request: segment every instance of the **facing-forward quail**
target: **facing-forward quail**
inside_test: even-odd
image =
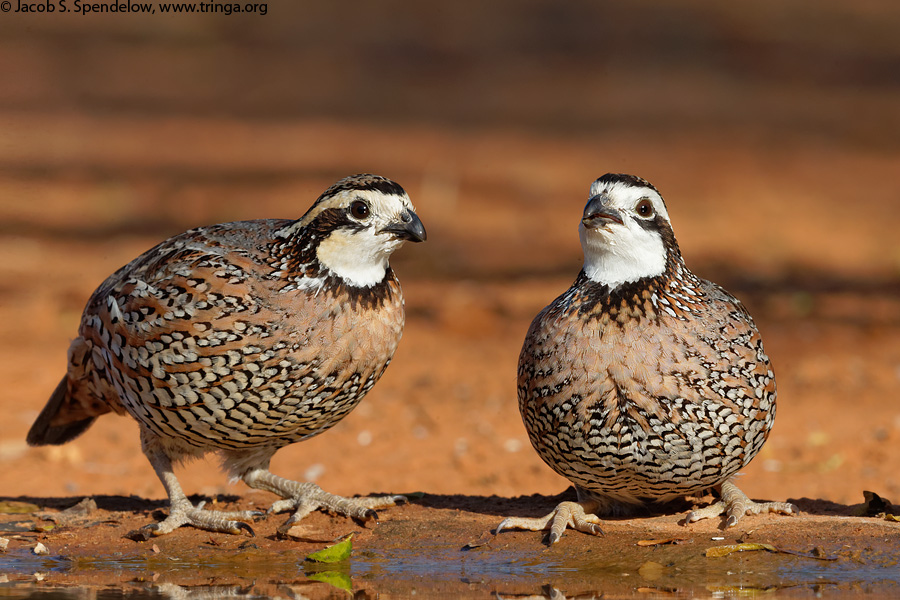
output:
[[[790,503],[754,503],[735,486],[732,477],[756,455],[768,436],[775,417],[776,382],[756,326],[743,305],[720,286],[695,276],[684,264],[663,199],[652,184],[632,175],[608,174],[593,182],[579,229],[585,262],[573,285],[536,316],[526,336],[518,365],[518,397],[520,411],[532,445],[549,466],[575,484],[578,502],[562,502],[545,518],[508,518],[497,528],[550,529],[549,543],[557,542],[567,526],[590,534],[601,534],[599,514],[626,513],[638,506],[661,503],[716,488],[721,501],[687,515],[686,523],[726,513],[726,526],[734,526],[743,515],[769,511],[789,514],[797,511]]]
[[[171,507],[167,518],[144,529],[159,536],[186,524],[213,531],[254,533],[245,521],[260,513],[205,510],[189,502],[173,472],[173,463],[218,451],[229,474],[250,486],[282,496],[271,511],[294,510],[285,527],[318,508],[364,520],[377,518],[374,509],[394,504],[402,497],[388,496],[349,499],[326,493],[316,485],[286,479],[269,472],[270,459],[278,449],[322,433],[348,414],[383,374],[401,338],[404,322],[404,303],[399,283],[387,261],[405,241],[423,242],[427,234],[405,191],[397,183],[377,175],[357,175],[340,180],[323,193],[299,220],[263,220],[229,223],[197,228],[168,239],[119,269],[96,289],[83,312],[78,335],[68,350],[68,370],[29,432],[27,440],[31,445],[62,444],[80,435],[99,416],[109,412],[131,415],[139,424],[143,450],[166,489]]]

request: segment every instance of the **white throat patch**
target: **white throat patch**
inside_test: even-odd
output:
[[[385,275],[390,255],[403,244],[403,240],[396,239],[389,235],[375,233],[371,227],[359,231],[341,230],[333,232],[319,243],[317,250],[317,256],[320,263],[350,285],[358,287],[371,287],[382,281]]]
[[[608,228],[597,230],[589,230],[582,224],[579,229],[584,255],[584,272],[590,280],[603,284],[612,289],[626,283],[634,282],[646,277],[655,277],[664,273],[666,265],[666,252],[662,239],[654,233],[643,229],[635,223],[626,220],[626,225],[611,224]]]

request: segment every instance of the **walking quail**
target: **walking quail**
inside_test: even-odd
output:
[[[395,181],[369,174],[344,178],[326,190],[299,220],[261,220],[219,224],[190,230],[160,243],[114,273],[93,293],[82,315],[79,334],[69,347],[67,372],[26,436],[30,445],[62,444],[78,436],[99,416],[109,412],[131,415],[140,425],[142,448],[168,493],[171,511],[164,521],[146,526],[145,533],[162,535],[186,524],[213,531],[254,533],[245,521],[260,513],[204,510],[188,501],[173,472],[173,463],[215,451],[221,455],[224,469],[253,488],[270,491],[282,497],[269,511],[295,510],[283,528],[319,508],[364,520],[376,518],[375,509],[403,500],[395,496],[348,499],[326,493],[315,484],[295,482],[272,474],[267,467],[277,449],[322,433],[348,414],[383,374],[401,338],[404,322],[404,303],[399,283],[387,260],[406,241],[423,242],[427,234],[405,191]]]
[[[743,305],[720,286],[697,277],[683,263],[663,199],[651,183],[631,175],[607,174],[593,182],[579,229],[585,263],[572,286],[536,316],[525,338],[518,365],[518,405],[532,445],[547,464],[574,484],[579,502],[563,502],[549,515],[537,519],[508,518],[497,528],[550,529],[549,543],[557,542],[567,526],[590,534],[601,534],[598,514],[625,513],[637,506],[660,503],[717,487],[722,501],[687,515],[686,523],[726,513],[726,526],[733,526],[745,514],[769,511],[791,514],[798,510],[789,503],[754,503],[733,484],[733,476],[755,456],[767,438],[775,417],[776,383],[757,328]]]

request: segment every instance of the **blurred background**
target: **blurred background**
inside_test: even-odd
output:
[[[607,172],[627,172],[650,179],[666,198],[682,252],[693,272],[722,284],[742,299],[756,318],[779,379],[778,419],[770,441],[740,480],[750,496],[777,499],[811,497],[847,504],[861,502],[863,488],[900,500],[900,336],[900,4],[891,0],[634,1],[468,0],[446,3],[393,2],[270,2],[265,15],[0,14],[0,448],[0,493],[7,495],[165,494],[139,449],[137,426],[126,418],[105,417],[77,442],[58,448],[28,449],[24,434],[65,370],[65,353],[88,295],[107,275],[160,240],[197,225],[243,219],[299,217],[329,184],[350,173],[373,172],[394,178],[408,190],[429,232],[428,243],[404,248],[393,261],[407,297],[406,335],[387,374],[358,409],[327,434],[279,452],[273,469],[287,477],[313,479],[336,494],[384,491],[511,495],[559,492],[568,484],[542,464],[528,444],[515,402],[515,365],[531,317],[572,282],[582,262],[576,227],[592,180]],[[189,466],[182,481],[188,493],[245,493],[204,462]]]

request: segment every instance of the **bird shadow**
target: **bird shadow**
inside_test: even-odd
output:
[[[874,493],[866,491],[864,495],[864,502],[850,505],[838,503],[822,499],[801,498],[797,499],[792,498],[787,501],[798,507],[801,512],[813,515],[828,516],[872,517],[886,513],[894,514],[898,512],[889,500],[885,499]]]
[[[43,509],[66,510],[89,498],[95,502],[98,509],[113,512],[124,512],[147,513],[168,508],[169,504],[168,499],[147,499],[132,495],[128,496],[118,495],[94,495],[90,496],[78,495],[80,496],[56,497],[26,496],[0,496],[0,505],[7,503],[19,503],[35,505]],[[194,494],[188,497],[193,504],[204,501],[210,502],[214,499],[221,503],[228,503],[241,501],[241,497],[236,495],[218,495],[214,497]]]
[[[437,510],[455,510],[504,518],[509,516],[526,517],[540,517],[545,515],[561,502],[578,500],[573,487],[568,487],[559,494],[551,495],[537,494],[509,497],[490,495],[445,494],[417,493],[408,495],[410,504]],[[168,509],[168,499],[148,499],[133,495],[107,495],[85,496],[56,497],[30,496],[0,496],[0,512],[14,513],[16,509],[11,504],[18,503],[36,505],[42,510],[65,510],[88,498],[93,499],[98,509],[111,512],[131,512],[137,514],[149,514]],[[873,516],[892,511],[893,507],[890,501],[866,491],[866,502],[849,505],[822,499],[800,498],[787,499],[805,514],[825,516]],[[685,499],[663,504],[654,504],[636,507],[626,512],[603,515],[605,519],[626,519],[685,513],[704,501]],[[217,495],[213,497],[195,494],[188,498],[195,504],[201,501],[233,504],[244,499],[238,495]]]
[[[426,493],[410,499],[410,503],[436,509],[457,510],[500,517],[540,517],[546,515],[560,502],[578,500],[574,487],[570,487],[555,495],[536,494],[513,497]],[[858,504],[843,504],[824,499],[800,498],[791,498],[786,501],[793,504],[804,514],[824,516],[875,516],[887,512],[892,512],[893,506],[890,501],[870,492],[866,492],[866,501]],[[666,503],[644,505],[602,515],[604,519],[617,520],[680,514],[705,505],[715,500],[710,496],[687,498]],[[759,501],[768,501],[764,499],[755,499]]]
[[[574,488],[570,486],[557,495],[535,494],[512,497],[452,494],[446,495],[425,493],[418,497],[411,498],[411,503],[437,509],[457,510],[499,517],[515,516],[520,517],[541,517],[547,514],[561,502],[577,502],[577,495]],[[614,507],[613,511],[602,515],[605,519],[624,519],[673,514],[689,510],[696,504],[686,499],[659,504]]]

